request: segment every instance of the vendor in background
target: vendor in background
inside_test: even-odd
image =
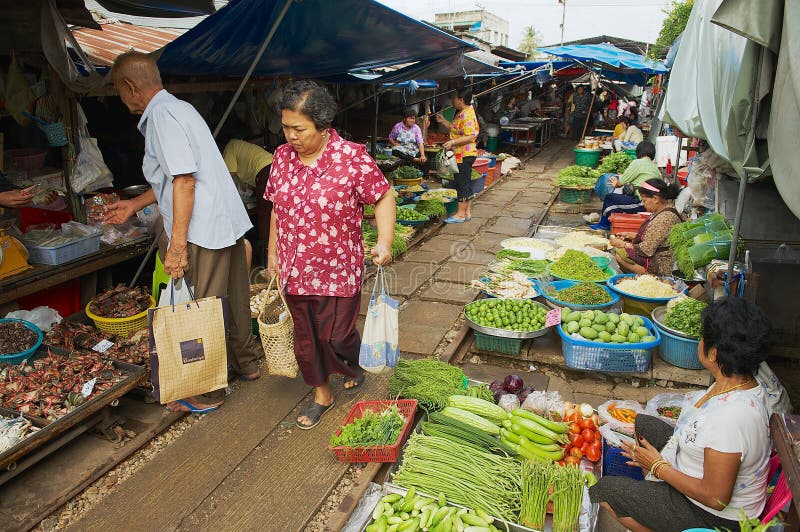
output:
[[[479,125],[475,110],[471,104],[473,96],[471,90],[462,88],[456,91],[453,104],[456,110],[456,114],[452,122],[447,121],[440,112],[436,116],[439,122],[450,129],[450,140],[443,145],[446,150],[453,150],[459,171],[454,177],[457,192],[458,210],[451,216],[444,220],[445,223],[463,223],[472,219],[471,208],[473,197],[471,181],[472,167],[478,155],[476,140],[480,132]]]
[[[285,87],[281,101],[282,125],[287,142],[276,149],[265,197],[273,202],[267,268],[270,275],[278,275],[294,324],[294,352],[305,383],[314,388],[314,397],[303,409],[296,421],[297,428],[306,430],[316,426],[322,416],[336,406],[329,377],[337,373],[345,376],[344,389],[357,394],[364,381],[364,374],[358,360],[361,341],[356,325],[359,316],[364,266],[364,255],[361,225],[364,205],[374,205],[378,233],[377,246],[371,250],[374,265],[385,265],[390,262],[395,222],[395,201],[390,185],[363,145],[344,140],[331,127],[336,111],[336,102],[326,89],[311,81],[299,81]]]
[[[514,120],[520,116],[520,109],[516,95],[512,95],[508,100],[505,107],[504,111],[502,112],[502,116],[506,116],[509,120],[509,121]]]
[[[256,230],[257,238],[254,248],[258,263],[266,266],[266,247],[269,236],[269,217],[273,206],[263,198],[266,187],[273,155],[259,146],[239,139],[232,139],[226,145],[223,152],[223,158],[228,169],[232,176],[255,190],[257,206],[256,217]]]
[[[659,178],[646,180],[638,189],[645,210],[653,214],[640,227],[636,233],[626,232],[613,235],[609,241],[616,254],[617,261],[624,272],[629,273],[643,274],[647,273],[662,276],[670,276],[673,269],[674,260],[672,251],[667,241],[671,229],[678,223],[682,223],[683,219],[674,207],[674,201],[681,190],[677,184],[669,184]]]
[[[406,161],[420,163],[424,163],[427,161],[421,128],[416,124],[417,112],[412,108],[406,108],[403,112],[403,120],[394,125],[388,137],[389,142],[392,147],[392,154]]]
[[[638,145],[640,143],[644,140],[644,135],[640,128],[633,124],[630,118],[623,116],[619,118],[620,123],[624,124],[625,129],[622,137],[613,141],[614,146],[616,151],[623,151],[622,142],[628,142],[633,143]],[[615,127],[615,133],[617,130]]]
[[[528,117],[530,116],[539,117],[543,116],[541,102],[539,98],[534,96],[521,105],[520,112],[522,117]]]
[[[766,360],[772,336],[771,324],[763,311],[748,301],[735,297],[727,297],[710,304],[703,313],[701,338],[697,349],[700,362],[711,373],[714,383],[708,389],[687,393],[675,428],[657,418],[642,414],[635,416],[635,444],[625,444],[623,455],[631,460],[627,463],[662,481],[637,480],[620,476],[606,476],[588,490],[591,502],[598,503],[626,528],[632,531],[680,532],[689,529],[740,530],[738,523],[742,517],[756,518],[763,512],[767,497],[768,470],[771,448],[766,393],[755,377],[760,364]]]
[[[624,117],[618,118],[617,123],[613,131],[613,140],[616,141],[618,140],[621,141],[625,135],[628,125],[628,120]]]
[[[592,124],[587,124],[587,118],[591,111],[591,106],[592,96],[587,92],[585,87],[581,85],[577,89],[573,97],[573,110],[570,116],[570,126],[572,133],[572,139],[576,142],[580,140],[583,134],[584,126],[588,130],[592,128]]]
[[[600,221],[589,226],[594,230],[611,230],[609,216],[614,213],[626,213],[631,214],[646,210],[639,196],[639,187],[649,179],[661,179],[661,172],[653,161],[655,154],[655,147],[650,141],[642,141],[636,148],[637,159],[631,162],[627,169],[619,176],[610,178],[608,186],[613,189],[623,188],[621,192],[608,193],[604,198]]]
[[[36,185],[21,189],[8,181],[4,177],[0,176],[0,207],[13,208],[19,208],[29,205],[32,201],[37,192],[37,187]]]
[[[119,201],[108,206],[107,223],[122,224],[148,205],[157,203],[162,216],[164,229],[159,240],[159,254],[163,259],[164,271],[174,279],[187,278],[194,290],[194,297],[227,297],[230,310],[226,328],[228,364],[239,379],[250,381],[260,378],[259,361],[263,354],[253,335],[249,301],[249,274],[246,263],[244,234],[252,227],[246,211],[206,122],[194,107],[170,94],[163,87],[155,61],[147,54],[131,51],[117,56],[111,71],[111,78],[120,98],[132,114],[142,115],[138,127],[145,139],[145,152],[142,166],[144,175],[152,188],[136,198]],[[168,403],[167,409],[201,414],[217,410],[224,402],[225,390],[221,390]]]

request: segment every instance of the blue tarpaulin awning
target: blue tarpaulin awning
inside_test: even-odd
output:
[[[323,78],[353,71],[373,69],[416,61],[451,56],[476,47],[433,27],[417,21],[372,0],[305,0],[292,3],[252,74],[258,76],[289,76]],[[281,0],[240,0],[229,4],[165,47],[158,61],[161,72],[170,75],[203,76],[244,76],[284,4]]]
[[[534,71],[538,70],[540,75],[537,75],[537,80],[543,83],[555,76],[550,76],[550,70],[549,66],[552,62],[553,75],[559,75],[574,76],[573,70],[579,69],[582,76],[586,71],[587,67],[590,67],[602,77],[608,80],[637,85],[641,85],[645,83],[647,74],[630,70],[622,70],[599,66],[594,63],[589,64],[572,61],[554,60],[556,61],[503,62],[500,62],[500,66],[511,69],[522,69],[528,71]],[[560,75],[558,71],[563,71]]]
[[[576,60],[591,63],[598,63],[615,69],[635,71],[651,75],[668,73],[668,69],[661,62],[648,59],[640,55],[620,49],[610,44],[594,44],[590,45],[574,45],[538,48],[537,50],[557,57]]]

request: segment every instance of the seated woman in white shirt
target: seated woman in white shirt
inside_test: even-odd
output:
[[[755,376],[767,353],[772,333],[770,322],[764,312],[753,304],[737,297],[728,297],[709,304],[703,315],[702,335],[697,356],[716,381],[708,390],[688,393],[675,428],[654,417],[639,414],[635,421],[636,445],[626,445],[623,455],[630,459],[629,465],[641,467],[642,471],[661,481],[637,480],[628,477],[608,476],[589,489],[590,498],[611,513],[614,518],[631,531],[679,532],[696,527],[739,530],[738,522],[742,517],[757,518],[765,508],[768,466],[771,448],[765,392]]]
[[[622,116],[619,120],[627,125],[623,136],[619,140],[615,140],[614,144],[616,151],[622,151],[622,142],[628,142],[637,144],[643,141],[644,139],[643,133],[639,127],[632,123],[632,122],[629,118]]]

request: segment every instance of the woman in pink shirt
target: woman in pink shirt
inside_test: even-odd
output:
[[[345,389],[354,390],[363,384],[364,375],[358,364],[360,341],[356,323],[359,314],[364,258],[361,224],[364,204],[374,204],[378,230],[378,245],[371,251],[375,265],[385,265],[391,261],[390,249],[394,237],[395,201],[389,184],[363,145],[343,140],[331,126],[337,105],[326,89],[310,81],[298,81],[286,89],[281,102],[283,131],[288,143],[276,149],[265,196],[273,205],[268,253],[268,270],[272,276],[278,272],[294,323],[294,350],[304,381],[315,389],[315,395],[296,421],[300,429],[312,429],[336,403],[328,380],[331,374],[345,375]]]

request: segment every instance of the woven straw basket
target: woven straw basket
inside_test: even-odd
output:
[[[270,374],[292,378],[297,376],[299,369],[294,352],[294,327],[292,318],[285,299],[277,283],[277,276],[274,276],[267,287],[268,297],[262,302],[261,309],[257,318],[259,333],[266,359],[267,369]]]

